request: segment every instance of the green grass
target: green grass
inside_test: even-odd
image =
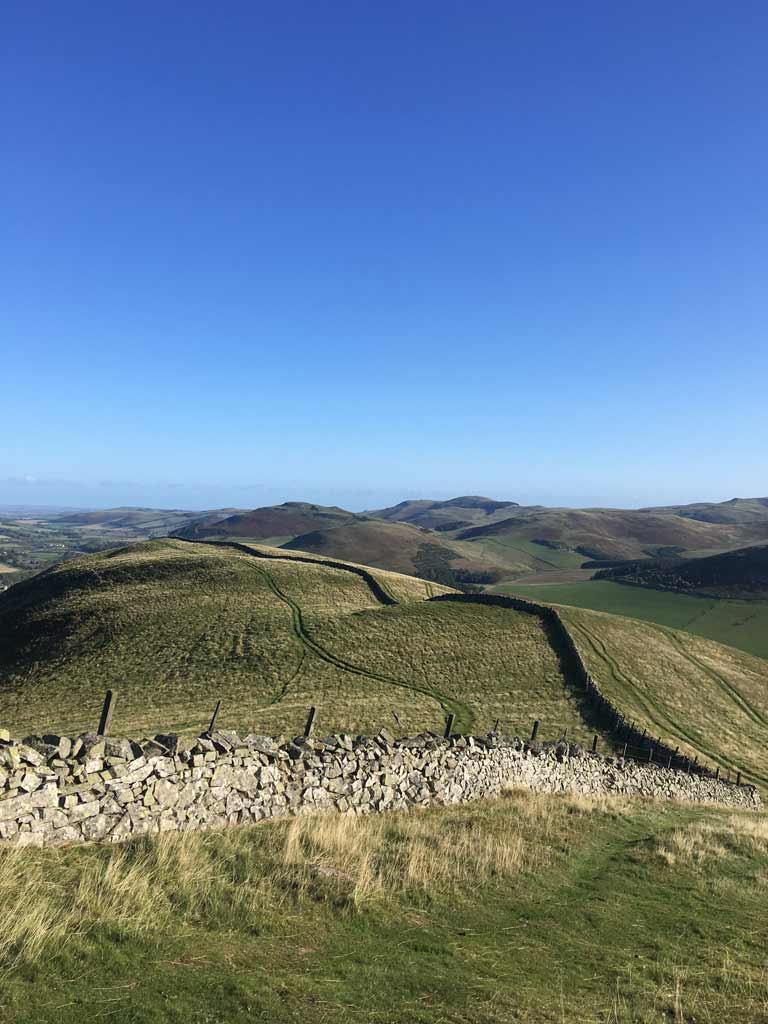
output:
[[[690,756],[696,754],[710,764],[732,772],[739,770],[751,781],[768,786],[768,685],[768,664],[734,648],[724,646],[692,634],[622,617],[564,606],[559,609],[600,689],[629,717],[654,736],[661,736],[667,744],[678,745]]]
[[[457,729],[487,731],[497,718],[527,734],[534,717],[541,721],[541,736],[556,738],[565,727],[571,736],[586,739],[591,734],[565,682],[540,622],[536,618],[491,608],[425,603],[425,598],[442,590],[434,584],[381,570],[374,571],[385,590],[403,604],[382,606],[364,579],[345,570],[246,553],[230,548],[173,540],[158,540],[68,562],[0,597],[0,630],[7,639],[0,652],[0,722],[18,734],[47,731],[78,732],[95,724],[106,687],[119,692],[113,729],[129,736],[164,731],[199,731],[206,726],[216,700],[223,699],[221,723],[241,730],[294,735],[302,728],[310,704],[319,707],[318,730],[371,733],[385,723],[404,733],[443,728],[446,714],[455,713]]]
[[[71,1024],[104,1019],[116,1024],[232,1024],[257,1021],[392,1024],[667,1024],[765,1021],[768,1014],[767,963],[768,817],[764,814],[624,801],[597,803],[518,792],[505,799],[460,807],[355,819],[324,816],[209,834],[171,834],[114,848],[94,847],[0,853],[1,948],[0,1015],[9,1024]]]
[[[768,601],[717,600],[630,586],[601,580],[572,584],[500,585],[489,589],[493,592],[519,594],[542,602],[568,605],[627,616],[690,632],[740,649],[759,657],[768,659]]]
[[[483,557],[510,572],[518,574],[527,574],[534,572],[579,568],[585,560],[585,556],[570,550],[558,550],[541,545],[522,537],[509,537],[502,535],[479,538],[471,541],[450,541],[453,547],[470,557]]]

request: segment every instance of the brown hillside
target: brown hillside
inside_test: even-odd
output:
[[[282,545],[283,549],[302,550],[417,576],[449,585],[460,583],[466,574],[493,574],[494,567],[481,558],[471,559],[464,557],[439,539],[439,535],[435,535],[408,524],[370,519],[363,519],[331,528],[318,530],[301,535]],[[471,582],[468,577],[463,581]]]
[[[548,509],[529,513],[522,509],[520,514],[486,526],[470,528],[459,534],[463,541],[493,536],[516,537],[529,540],[545,540],[559,543],[582,552],[589,558],[609,559],[636,558],[655,553],[658,548],[701,549],[719,549],[738,545],[743,531],[738,525],[707,523],[671,515],[657,515],[646,512],[615,510],[588,510]]]
[[[315,530],[319,530],[353,521],[357,518],[354,513],[334,506],[329,507],[301,502],[287,502],[281,505],[260,508],[226,518],[209,525],[201,526],[194,524],[187,528],[176,531],[175,536],[188,539],[239,538],[262,539],[282,537],[289,538]]]

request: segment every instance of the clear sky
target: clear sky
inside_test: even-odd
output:
[[[530,503],[631,505],[768,494],[768,5],[762,0],[504,2],[263,2],[11,0],[4,5],[0,59],[2,235],[0,239],[0,502],[244,507],[298,498],[365,508],[411,497],[479,493]]]

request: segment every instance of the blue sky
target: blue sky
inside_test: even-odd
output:
[[[0,501],[84,505],[250,506],[299,497],[364,509],[412,496],[484,493],[529,503],[623,506],[768,493],[768,342],[768,61],[768,8],[763,2],[623,3],[280,2],[11,3],[4,8],[0,78],[2,128],[0,278],[2,368]]]

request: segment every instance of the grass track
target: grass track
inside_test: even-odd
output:
[[[309,633],[304,622],[301,607],[279,587],[273,577],[266,569],[256,566],[255,570],[261,574],[276,597],[290,607],[292,613],[294,633],[299,641],[317,657],[343,671],[372,679],[433,698],[438,701],[445,712],[456,716],[456,729],[469,732],[473,726],[474,716],[469,706],[457,699],[449,697],[434,688],[421,687],[413,683],[374,671],[347,661],[335,655],[320,644]],[[251,557],[256,558],[260,557],[254,552]]]

